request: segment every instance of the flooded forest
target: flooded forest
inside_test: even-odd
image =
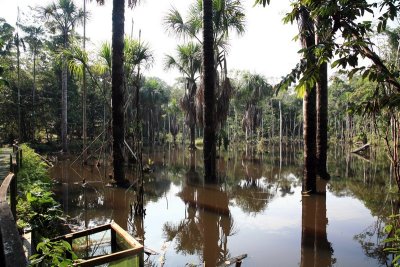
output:
[[[400,33],[399,20],[400,2],[395,0],[355,1],[194,0],[142,1],[33,0],[2,4],[0,12],[0,229],[0,266],[13,266],[16,249],[8,247],[2,202],[13,217],[11,226],[17,229],[25,248],[26,266],[286,266],[317,267],[340,266],[400,266],[400,167],[399,70]]]

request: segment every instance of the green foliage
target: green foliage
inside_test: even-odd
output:
[[[10,54],[10,49],[12,45],[13,34],[14,32],[14,28],[2,18],[0,18],[0,55],[3,55]]]
[[[394,259],[392,261],[393,266],[395,267],[399,267],[400,265],[400,232],[399,221],[400,215],[398,214],[396,215],[391,215],[389,218],[389,223],[385,226],[384,231],[388,236],[383,242],[386,244],[386,248],[384,250],[386,253],[394,255]]]
[[[65,267],[73,265],[74,261],[78,259],[77,255],[73,252],[71,246],[68,242],[63,240],[57,241],[50,241],[49,239],[45,239],[37,245],[37,251],[38,253],[30,257],[30,266],[54,266]]]
[[[263,153],[267,152],[266,140],[267,142],[266,138],[263,137],[258,140],[256,148],[258,153]]]
[[[31,189],[31,187],[35,187],[38,182],[43,186],[50,188],[50,183],[51,181],[47,170],[47,166],[35,152],[27,144],[22,144],[21,148],[23,151],[23,164],[21,168],[18,173],[18,181],[20,186],[20,190],[24,192],[29,192]]]
[[[24,143],[21,147],[23,151],[23,163],[22,167],[18,173],[18,181],[19,191],[23,192],[23,194],[19,196],[17,205],[18,221],[18,225],[22,227],[29,225],[38,232],[41,236],[54,236],[58,234],[59,226],[63,222],[62,213],[59,207],[60,206],[58,202],[54,200],[51,190],[51,181],[46,168],[45,164],[35,152]]]

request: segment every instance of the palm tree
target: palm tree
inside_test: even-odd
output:
[[[216,182],[216,149],[215,114],[215,76],[214,53],[214,43],[213,20],[213,15],[212,0],[203,0],[203,73],[204,95],[204,148],[203,155],[204,159],[205,177],[205,182]]]
[[[229,106],[229,101],[233,93],[233,89],[227,74],[226,56],[227,52],[228,38],[231,31],[235,31],[238,34],[243,34],[245,27],[245,16],[241,2],[238,0],[212,0],[212,7],[213,40],[214,54],[214,66],[216,73],[215,79],[216,109],[216,127],[219,129],[226,120]],[[164,20],[165,27],[179,37],[189,38],[198,42],[202,43],[200,35],[203,25],[203,4],[202,0],[197,0],[189,7],[188,17],[185,21],[179,12],[174,8],[170,10]],[[202,110],[204,97],[204,85],[200,84],[196,97],[197,115],[198,123],[202,124],[203,120],[203,114]]]
[[[33,134],[33,139],[35,139],[35,112],[36,78],[36,72],[37,58],[39,54],[39,50],[43,45],[43,38],[45,33],[43,27],[32,24],[33,25],[19,25],[26,34],[24,38],[25,41],[29,46],[30,51],[32,56],[33,66],[33,76],[32,99],[32,120],[34,121],[32,130]]]
[[[125,103],[124,94],[124,24],[125,4],[125,0],[113,0],[112,21],[112,114],[113,122],[112,120],[113,130],[113,156],[114,178],[118,185],[122,186],[125,182],[125,177],[123,165],[124,165],[124,158],[123,154],[125,134],[124,133],[125,126],[124,115],[124,107]]]
[[[86,72],[84,69],[83,75],[82,92],[83,90],[82,99],[82,128],[83,150],[83,163],[86,163],[87,159],[87,87]],[[86,51],[86,16],[83,21],[83,50]],[[86,4],[87,0],[83,0],[83,12],[86,13]]]
[[[242,121],[242,125],[246,133],[246,138],[248,133],[253,133],[256,128],[261,124],[262,112],[262,107],[260,104],[267,96],[271,97],[273,93],[272,87],[266,80],[262,75],[256,74],[244,73],[243,78],[243,83],[240,85],[241,89],[237,94],[238,98],[245,100],[245,110]]]
[[[186,44],[177,46],[177,56],[175,57],[168,55],[166,57],[164,65],[166,69],[175,68],[179,70],[184,76],[186,80],[185,94],[180,101],[180,105],[186,114],[185,123],[189,126],[190,130],[190,144],[189,149],[196,149],[195,142],[196,118],[196,111],[195,98],[197,91],[196,81],[199,77],[199,75],[201,68],[201,48],[199,44],[193,42],[189,42]]]
[[[68,48],[70,40],[70,36],[74,31],[75,26],[83,21],[85,14],[83,10],[77,8],[77,7],[72,0],[59,0],[43,8],[42,11],[44,17],[47,21],[47,25],[48,25],[50,29],[54,29],[60,32],[62,38],[63,44],[63,48],[66,49]],[[62,109],[61,130],[62,148],[63,152],[68,152],[68,146],[67,133],[68,125],[67,113],[68,107],[67,97],[68,71],[68,67],[64,58],[62,60]]]
[[[124,159],[123,152],[125,136],[124,129],[125,129],[124,112],[125,101],[124,96],[124,31],[125,9],[125,0],[113,0],[112,21],[112,107],[113,129],[113,158],[114,178],[118,186],[122,186],[126,183],[125,178],[123,164],[124,166]],[[132,7],[137,4],[138,0],[128,0],[128,6]],[[104,0],[95,0],[100,4],[104,4]]]
[[[310,86],[307,82],[305,85],[305,90],[303,100],[303,116],[304,122],[303,127],[304,149],[303,190],[302,188],[303,193],[316,193],[316,90],[314,85]],[[314,24],[306,7],[300,6],[298,21],[299,26],[300,38],[303,48],[306,51],[304,56],[307,61],[307,64],[311,65],[315,65],[315,56],[311,53],[307,53],[308,49],[315,45],[314,32]]]
[[[148,45],[140,40],[141,39],[137,40],[128,38],[125,41],[125,46],[124,50],[125,58],[124,68],[125,72],[125,86],[128,91],[129,95],[129,99],[133,99],[133,101],[129,103],[132,111],[135,110],[135,117],[131,116],[131,121],[134,126],[134,136],[138,141],[141,136],[140,105],[140,90],[141,84],[143,80],[140,72],[142,68],[148,68],[152,64],[154,59]],[[139,146],[140,142],[136,142],[136,145]],[[138,151],[141,150],[137,146],[136,149]],[[130,87],[133,90],[129,90]]]

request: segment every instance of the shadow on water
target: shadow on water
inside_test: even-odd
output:
[[[206,185],[203,180],[202,151],[190,152],[181,147],[148,149],[143,155],[143,162],[153,171],[145,176],[144,193],[144,203],[147,213],[145,217],[135,216],[131,209],[136,197],[135,185],[130,190],[106,187],[110,166],[103,162],[89,166],[71,165],[71,161],[59,162],[52,171],[52,175],[59,183],[54,190],[66,214],[70,216],[70,223],[78,229],[90,228],[113,220],[146,245],[161,253],[150,259],[154,266],[175,266],[196,265],[217,266],[229,258],[247,253],[248,257],[242,262],[244,266],[385,266],[387,259],[381,252],[380,241],[385,237],[380,233],[386,217],[398,209],[398,198],[390,193],[390,168],[386,159],[374,150],[367,159],[362,159],[351,154],[348,148],[336,147],[331,149],[328,164],[332,179],[320,187],[323,193],[310,197],[301,196],[302,150],[300,145],[291,144],[272,149],[268,153],[258,154],[252,148],[242,151],[231,151],[221,154],[217,164],[221,179],[218,185]],[[134,184],[136,180],[136,171],[134,167],[128,167],[126,176]]]

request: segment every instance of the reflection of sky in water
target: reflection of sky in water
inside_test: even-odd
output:
[[[302,210],[301,183],[294,173],[299,173],[297,166],[278,172],[275,166],[272,168],[263,166],[262,170],[255,170],[262,175],[257,179],[246,179],[241,168],[237,166],[240,176],[235,181],[229,181],[225,189],[216,193],[228,198],[230,217],[233,225],[232,234],[227,239],[227,248],[230,256],[236,256],[245,253],[249,254],[241,266],[300,266],[302,251]],[[146,216],[144,220],[145,245],[157,251],[165,254],[165,266],[184,266],[188,263],[199,265],[203,259],[202,255],[203,251],[202,247],[196,249],[195,255],[174,251],[180,246],[176,237],[170,242],[166,242],[165,224],[177,226],[188,221],[188,205],[181,199],[183,188],[190,189],[187,193],[195,192],[196,198],[200,198],[201,187],[190,187],[188,183],[190,179],[197,179],[192,173],[189,180],[188,166],[178,167],[165,171],[158,165],[158,171],[153,176],[153,180],[145,186],[162,195],[148,197],[146,205]],[[333,256],[336,260],[335,266],[379,266],[377,260],[366,257],[359,243],[354,237],[376,222],[376,220],[362,202],[354,196],[344,196],[338,197],[329,191],[326,195],[326,215],[328,219],[326,227],[327,238],[333,249]],[[120,219],[128,219],[129,205],[134,199],[134,195],[121,190],[102,187],[99,183],[93,183],[94,190],[86,189],[86,197],[92,203],[87,212],[87,225],[91,227],[108,222],[116,216]],[[68,191],[70,195],[69,204],[69,213],[83,221],[84,216],[81,203],[85,201],[80,185],[70,185]],[[194,209],[194,220],[198,234],[205,225],[201,220],[207,217],[198,209]],[[217,221],[229,218],[218,215],[213,219]],[[158,262],[159,256],[152,256],[153,262]],[[260,167],[255,162],[250,168]],[[203,177],[199,169],[198,177]],[[182,159],[177,158],[177,162],[183,162]],[[76,182],[79,178],[70,178]],[[344,192],[348,189],[344,188],[339,192]],[[173,182],[163,180],[170,178]],[[221,235],[222,227],[218,229]],[[233,163],[229,162],[232,169]],[[124,229],[127,225],[121,225]],[[155,155],[153,159],[157,162]]]

